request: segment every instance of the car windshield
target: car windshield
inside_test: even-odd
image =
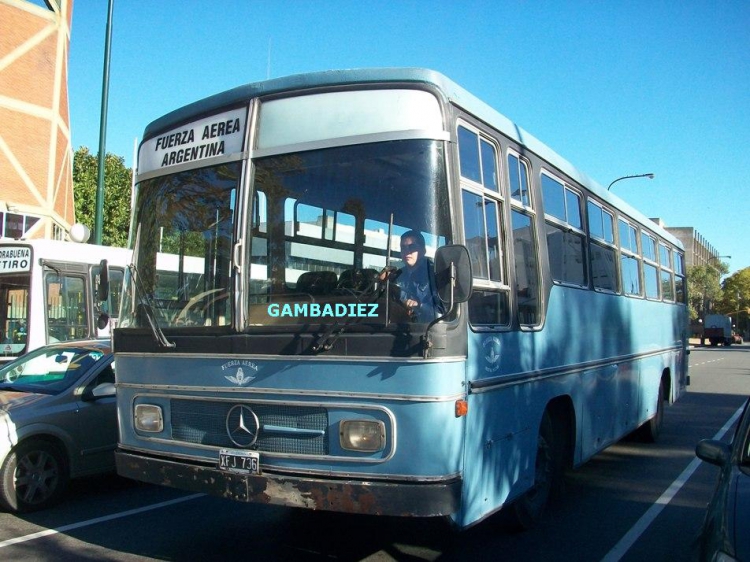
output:
[[[95,363],[103,358],[105,354],[101,349],[93,347],[75,346],[77,347],[55,347],[38,349],[7,365],[0,369],[0,390],[9,389],[20,391],[56,394],[74,384],[80,377],[91,369]]]

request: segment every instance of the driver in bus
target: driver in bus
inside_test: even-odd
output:
[[[400,244],[402,260],[405,266],[393,273],[391,278],[399,289],[397,298],[406,307],[412,321],[428,323],[443,313],[443,307],[437,295],[434,273],[434,266],[431,260],[425,256],[426,250],[425,239],[421,233],[413,229],[402,234]]]

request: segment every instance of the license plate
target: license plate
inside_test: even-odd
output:
[[[218,469],[243,474],[260,474],[260,456],[258,452],[253,451],[226,449],[221,449],[219,453],[219,460]]]

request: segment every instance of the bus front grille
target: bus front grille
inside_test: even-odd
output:
[[[242,404],[249,407],[258,418],[259,427],[257,440],[249,449],[272,453],[314,455],[328,455],[328,414],[326,408],[314,407],[242,403]],[[239,448],[230,438],[227,426],[227,418],[231,409],[239,403],[220,401],[205,401],[181,399],[172,399],[170,403],[172,439],[183,442],[220,447]]]

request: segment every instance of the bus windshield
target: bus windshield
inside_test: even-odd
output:
[[[136,210],[138,227],[134,259],[136,275],[134,280],[132,274],[126,276],[126,283],[135,282],[135,290],[125,290],[122,326],[143,325],[146,320],[137,314],[132,320],[127,314],[137,310],[130,299],[136,299],[135,304],[148,304],[162,327],[209,326],[225,326],[231,324],[232,319],[228,296],[231,285],[230,264],[236,195],[241,167],[240,162],[186,171],[139,183],[139,204]]]
[[[398,140],[267,157],[255,161],[250,284],[248,295],[249,325],[298,324],[356,321],[363,324],[427,322],[435,319],[435,315],[419,317],[410,313],[397,296],[399,268],[403,267],[400,243],[402,235],[408,231],[418,233],[424,241],[425,263],[432,269],[431,258],[437,249],[450,239],[447,189],[442,142],[427,140]],[[386,288],[384,269],[388,265],[394,273],[392,286]],[[386,303],[386,295],[391,295],[390,309]]]
[[[246,318],[249,328],[283,325],[303,329],[311,324],[349,322],[354,317],[363,324],[426,322],[431,319],[411,317],[396,297],[386,306],[386,286],[392,296],[401,262],[400,236],[410,230],[421,234],[428,266],[437,247],[451,242],[443,142],[431,140],[399,140],[268,156],[254,161],[252,193],[248,219],[251,240],[246,249],[248,263],[244,284]],[[232,321],[232,237],[241,166],[239,162],[181,172],[139,183],[136,250],[136,287],[140,296],[130,290],[125,296],[126,310],[138,310],[128,304],[128,299],[147,300],[162,328],[228,326]],[[132,320],[123,318],[121,326],[146,326],[147,319],[135,314]],[[380,274],[387,265],[394,271],[393,284]]]

